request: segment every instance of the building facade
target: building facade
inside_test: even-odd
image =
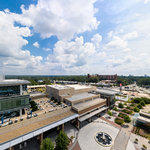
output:
[[[29,96],[27,92],[27,84],[31,83],[30,82],[25,80],[20,80],[12,79],[8,80],[2,79],[0,81],[0,115],[6,115],[7,113],[11,113],[15,111],[22,110],[24,108],[29,107]]]

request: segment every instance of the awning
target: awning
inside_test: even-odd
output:
[[[103,108],[99,108],[99,109],[92,112],[79,118],[79,121],[82,122],[87,119],[90,118],[95,115],[109,108],[107,107],[101,107]]]

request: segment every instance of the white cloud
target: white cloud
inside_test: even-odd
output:
[[[123,36],[123,39],[126,40],[130,40],[134,39],[138,37],[138,35],[137,31],[133,31],[133,32],[128,33]]]
[[[95,34],[91,40],[95,45],[97,49],[98,47],[99,49],[100,43],[102,40],[102,36],[97,33],[98,34]]]
[[[51,51],[51,49],[49,48],[43,48],[43,50],[49,52],[47,51]]]
[[[39,48],[39,46],[40,46],[38,42],[34,42],[36,43],[33,43],[33,46],[37,48]]]
[[[57,66],[61,64],[61,67],[66,71],[70,71],[70,69],[73,71],[72,69],[75,68],[74,69],[78,70],[78,68],[83,69],[82,65],[83,66],[86,66],[89,61],[94,58],[95,60],[97,56],[96,55],[103,57],[105,56],[105,53],[98,53],[100,52],[96,49],[97,47],[95,46],[99,46],[101,39],[101,35],[97,34],[95,35],[94,35],[90,42],[84,42],[84,40],[82,36],[78,37],[73,41],[58,41],[55,45],[54,49],[53,50],[53,56],[52,54],[48,55],[47,59],[47,63],[55,63],[56,65]]]
[[[4,12],[0,11],[0,53],[0,59],[1,69],[4,69],[5,71],[5,72],[13,74],[17,73],[21,73],[25,71],[28,66],[32,67],[36,67],[41,62],[42,58],[41,56],[34,56],[29,53],[31,52],[27,50],[23,50],[22,47],[29,43],[28,42],[24,37],[28,37],[31,36],[30,29],[27,27],[21,27],[13,25],[15,24],[15,22],[14,15],[10,13],[7,11]]]
[[[24,9],[23,5],[22,8],[22,14],[20,15],[16,15],[16,19],[20,22],[25,25],[32,26],[36,32],[40,33],[43,38],[47,38],[53,35],[55,35],[61,40],[69,40],[73,38],[76,34],[82,33],[86,31],[90,31],[97,28],[100,22],[97,20],[95,16],[94,16],[97,11],[98,10],[94,8],[94,2],[95,4],[96,0],[68,0],[70,1],[62,0],[39,0],[37,4],[38,5],[30,5],[29,9]]]
[[[150,0],[144,0],[144,2],[146,5],[149,1],[150,3]]]

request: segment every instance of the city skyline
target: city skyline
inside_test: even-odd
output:
[[[70,75],[89,74],[108,74],[129,75],[129,74],[136,75],[150,75],[150,70],[148,67],[150,64],[149,58],[150,54],[149,50],[150,44],[150,11],[150,0],[132,0],[134,1],[126,0],[115,1],[107,0],[67,0],[23,0],[25,1],[17,0],[8,0],[10,1],[0,0],[0,68],[4,74],[27,75]]]

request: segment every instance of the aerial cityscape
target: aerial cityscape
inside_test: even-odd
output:
[[[150,58],[150,0],[63,0],[0,0],[0,150],[150,150]]]

